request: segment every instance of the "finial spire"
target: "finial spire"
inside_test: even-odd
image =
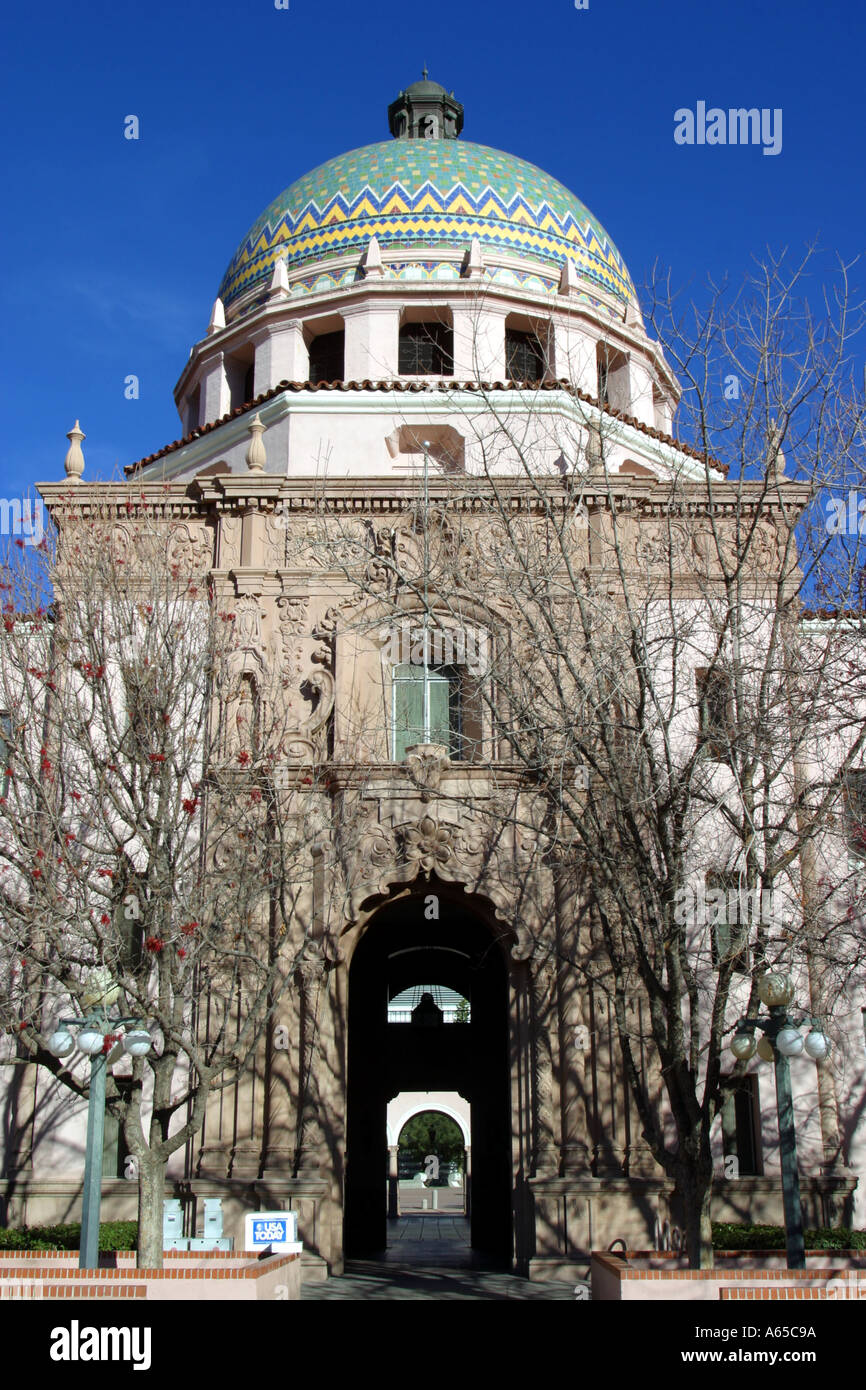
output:
[[[269,289],[269,298],[287,298],[290,293],[289,289],[287,259],[281,256],[275,263]]]
[[[226,327],[225,312],[223,302],[218,296],[214,302],[208,327],[208,336],[220,331]]]
[[[383,278],[384,270],[378,238],[374,235],[370,239],[361,259],[361,271],[365,278]]]
[[[245,458],[249,471],[259,473],[264,471],[267,460],[265,448],[262,438],[266,428],[261,421],[258,413],[256,412],[248,426],[248,431],[251,437]]]
[[[428,78],[428,70],[425,62],[422,72],[422,77],[425,82]]]
[[[80,426],[79,422],[76,418],[74,428],[67,433],[67,437],[71,442],[65,458],[65,469],[69,482],[78,483],[84,470],[85,463],[81,443],[86,437]]]

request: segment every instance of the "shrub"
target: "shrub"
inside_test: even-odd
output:
[[[70,1223],[21,1229],[0,1228],[0,1250],[78,1250],[80,1246],[81,1223]],[[119,1221],[100,1224],[99,1251],[135,1250],[137,1242],[137,1221]]]
[[[724,1223],[712,1223],[713,1247],[717,1250],[784,1250],[786,1246],[785,1230],[783,1226]],[[841,1227],[808,1229],[804,1233],[806,1249],[866,1249],[866,1231]]]

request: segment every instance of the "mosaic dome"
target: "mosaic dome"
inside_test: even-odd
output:
[[[438,279],[457,275],[456,267],[429,259],[439,249],[463,250],[477,236],[483,252],[510,254],[535,263],[537,274],[523,277],[506,272],[515,281],[532,278],[539,288],[554,289],[564,260],[571,259],[589,294],[602,290],[623,304],[636,296],[622,256],[597,220],[567,188],[537,167],[505,152],[457,139],[394,139],[362,147],[326,162],[288,187],[261,215],[244,238],[229,265],[218,292],[227,310],[248,290],[266,292],[276,259],[285,257],[295,294],[354,281],[355,268],[329,270],[329,264],[354,252],[359,258],[373,234],[377,237],[389,273],[400,275],[402,266],[393,253],[404,253],[417,271]]]

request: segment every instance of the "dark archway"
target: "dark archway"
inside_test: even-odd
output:
[[[348,1256],[371,1256],[385,1250],[387,1243],[387,1156],[386,1109],[388,1100],[402,1091],[458,1091],[471,1105],[472,1153],[471,1237],[473,1249],[495,1261],[512,1259],[510,1079],[508,1037],[508,975],[502,942],[479,915],[435,880],[414,894],[386,903],[373,917],[352,959],[349,977],[345,1248]],[[388,1023],[388,1001],[420,979],[454,989],[472,1004],[470,1023]],[[433,898],[440,915],[431,919]]]

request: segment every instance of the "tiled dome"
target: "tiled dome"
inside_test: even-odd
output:
[[[443,247],[461,251],[477,236],[485,253],[511,255],[534,263],[549,287],[553,288],[564,260],[571,259],[588,292],[603,290],[624,304],[635,295],[623,258],[600,224],[568,189],[536,166],[501,151],[458,139],[418,140],[395,139],[366,146],[330,160],[290,185],[258,218],[232,258],[218,292],[227,310],[250,289],[265,291],[276,259],[286,257],[290,276],[307,267],[306,287],[311,289],[328,270],[328,263],[355,251],[359,257],[374,234],[387,264],[393,266],[395,250],[421,262]]]

